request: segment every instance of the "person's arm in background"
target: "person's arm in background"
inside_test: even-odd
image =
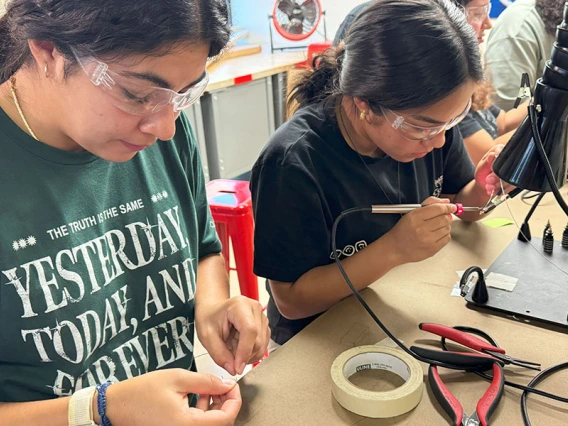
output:
[[[492,135],[481,125],[479,121],[482,116],[475,118],[475,114],[480,114],[471,110],[466,116],[457,126],[468,154],[473,164],[478,164],[489,150],[497,144],[506,144],[514,132],[510,132],[493,139]],[[505,113],[495,106],[491,106],[489,111],[483,111],[487,114],[500,115]]]
[[[506,144],[510,139],[516,130],[518,126],[527,115],[527,111],[528,101],[516,109],[506,112],[493,104],[485,113],[494,115],[497,126],[497,131],[498,137],[494,139],[490,133],[481,126],[473,117],[474,112],[468,114],[458,126],[468,153],[473,163],[478,164],[489,150],[496,145]]]
[[[464,141],[465,146],[473,164],[478,164],[489,150],[496,145],[505,144],[509,141],[519,125],[526,116],[527,112],[528,100],[517,108],[507,112],[493,105],[484,113],[493,115],[497,124],[497,131],[498,137],[494,139],[490,133],[482,127],[482,126],[474,117],[475,112],[468,113],[464,120],[457,125]]]
[[[529,101],[527,101],[517,107],[512,109],[508,111],[501,110],[499,114],[496,119],[498,126],[498,133],[500,136],[507,133],[517,129],[517,128],[526,117],[527,118]]]
[[[512,109],[519,92],[522,73],[528,73],[530,80],[532,86],[538,78],[542,76],[537,75],[540,57],[538,42],[535,40],[528,40],[520,37],[512,38],[514,37],[499,38],[494,35],[495,27],[490,34],[485,55],[486,61],[486,68],[489,74],[489,78],[492,82],[496,92],[493,98],[495,104],[506,111]]]
[[[464,142],[466,146],[469,156],[474,164],[478,164],[490,149],[496,145],[502,144],[506,144],[510,139],[516,130],[512,130],[509,132],[494,139],[491,136],[486,130],[481,129],[468,137],[464,138]]]

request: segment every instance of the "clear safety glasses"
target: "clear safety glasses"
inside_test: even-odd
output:
[[[84,72],[93,84],[101,89],[109,98],[115,106],[128,113],[136,115],[150,115],[159,111],[168,105],[172,105],[174,112],[178,112],[188,107],[198,100],[208,86],[209,76],[206,70],[197,82],[181,94],[169,89],[151,86],[136,78],[123,76],[120,72],[111,71],[106,63],[92,57],[80,58],[75,54],[76,59]]]
[[[471,23],[481,24],[489,17],[491,9],[491,3],[484,6],[470,7],[465,7],[465,10],[468,21]]]
[[[444,131],[449,130],[463,120],[471,108],[471,98],[461,114],[445,124],[426,127],[415,125],[407,122],[405,117],[400,116],[391,110],[380,106],[383,115],[392,127],[400,131],[404,137],[410,140],[427,140],[439,134]]]

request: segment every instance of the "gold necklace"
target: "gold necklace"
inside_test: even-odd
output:
[[[13,78],[10,78],[9,82],[12,98],[20,116],[25,125],[27,129],[29,134],[36,140],[39,141],[39,140],[31,128],[24,115],[20,105],[18,99],[16,92],[16,81],[15,77],[11,77]]]

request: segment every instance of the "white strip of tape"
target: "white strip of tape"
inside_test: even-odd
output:
[[[331,368],[331,375],[333,384],[332,391],[335,398],[342,406],[353,413],[372,418],[391,418],[405,413],[416,407],[422,398],[423,390],[423,371],[419,362],[400,350],[395,348],[372,346],[361,346],[346,351],[337,357]],[[349,381],[349,377],[359,371],[368,369],[379,369],[389,371],[396,374],[405,380],[405,384],[393,390],[381,392],[369,391],[358,387]]]

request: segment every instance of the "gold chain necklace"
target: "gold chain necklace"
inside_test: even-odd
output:
[[[387,193],[382,186],[363,158],[354,142],[351,137],[348,131],[344,121],[343,109],[341,105],[342,104],[338,104],[340,124],[344,132],[348,143],[352,146],[367,170],[370,175],[386,197],[390,204],[395,204],[390,198]],[[400,178],[400,162],[397,162],[397,169],[398,191],[398,203],[401,204]]]
[[[16,80],[14,77],[10,78],[9,82],[12,98],[20,116],[25,125],[27,129],[29,134],[36,140],[39,141],[39,140],[31,128],[24,115],[19,102],[16,92]]]

